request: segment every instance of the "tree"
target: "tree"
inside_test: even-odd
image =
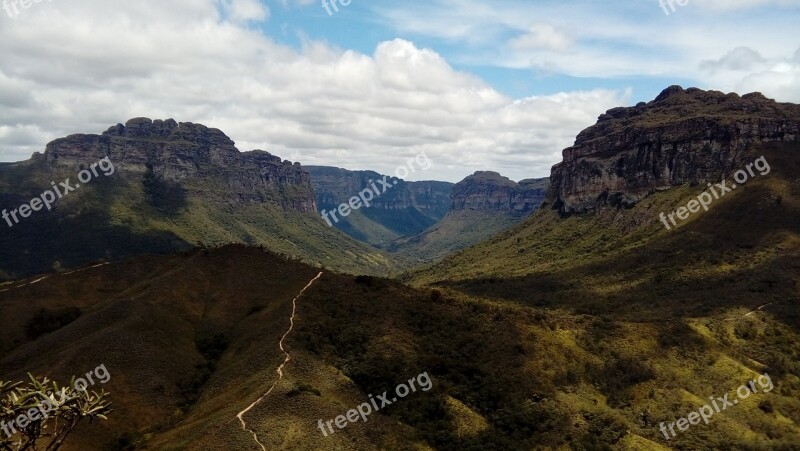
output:
[[[0,451],[16,451],[39,450],[52,451],[60,449],[66,439],[79,423],[85,419],[92,423],[97,419],[107,420],[107,415],[111,413],[110,403],[104,390],[99,393],[75,388],[61,387],[55,382],[45,378],[40,381],[28,374],[30,381],[25,384],[21,382],[14,383],[0,381],[0,418],[3,430],[0,430]],[[76,387],[74,376],[69,387]]]

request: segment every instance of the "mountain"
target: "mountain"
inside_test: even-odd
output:
[[[581,370],[571,376],[577,385],[562,393],[577,403],[591,392],[602,395],[592,401],[617,411],[635,434],[676,449],[792,449],[783,439],[797,436],[800,367],[794,354],[800,343],[800,147],[798,106],[766,100],[759,93],[742,96],[671,87],[647,105],[611,110],[564,151],[564,160],[553,168],[547,204],[524,223],[414,274],[410,280],[415,286],[436,288],[451,296],[463,296],[582,321],[601,321],[581,334],[565,329],[556,347],[594,348],[602,357],[584,361],[585,372],[596,362],[616,382],[596,384],[596,391],[583,385],[593,377]],[[743,382],[767,373],[779,394],[762,394],[702,426],[665,438],[658,428],[702,407],[710,397],[733,393]],[[660,220],[662,214],[682,215],[677,226]],[[698,199],[711,200],[707,211],[698,207]],[[570,351],[565,351],[567,360],[584,358]],[[782,418],[792,418],[784,429]]]
[[[719,175],[741,169],[743,153],[755,144],[774,142],[795,142],[800,134],[800,106],[769,100],[758,92],[742,96],[692,88],[685,90],[679,86],[671,86],[663,91],[655,100],[628,108],[615,108],[600,116],[597,124],[581,132],[576,139],[575,145],[563,151],[563,161],[552,169],[554,203],[559,210],[566,213],[588,211],[603,205],[628,207],[655,192],[684,184],[700,184],[719,181]]]
[[[146,444],[149,449],[259,449],[252,434],[236,419],[242,411],[245,424],[268,449],[521,449],[535,444],[589,446],[588,430],[607,425],[605,442],[625,435],[625,425],[610,412],[597,411],[587,423],[572,421],[572,407],[558,405],[550,366],[538,368],[532,364],[560,352],[535,338],[547,339],[553,327],[574,328],[569,321],[467,299],[445,297],[435,291],[414,289],[384,278],[344,276],[318,270],[258,249],[232,245],[216,249],[198,250],[167,256],[141,256],[121,262],[0,286],[0,374],[14,380],[29,372],[62,380],[103,363],[111,377],[102,388],[109,392],[115,410],[108,420],[78,430],[63,449],[136,449]],[[318,427],[318,420],[328,421],[388,391],[390,405],[378,404],[380,410],[326,437]],[[78,309],[78,317],[60,323],[53,321],[36,337],[27,333],[40,317],[59,318],[69,309]],[[430,382],[399,400],[393,393],[396,386],[424,374]],[[285,361],[281,379],[274,370]]]
[[[293,164],[263,151],[239,152],[224,132],[197,124],[137,118],[110,128],[100,135],[80,134],[56,140],[48,144],[44,153],[36,153],[29,161],[0,165],[0,203],[8,212],[0,244],[0,277],[12,278],[77,266],[94,260],[113,260],[147,252],[164,253],[189,249],[198,244],[211,245],[234,243],[261,245],[280,253],[347,272],[375,274],[388,274],[400,268],[383,253],[357,242],[326,226],[316,212],[316,200],[309,176],[297,162]],[[40,209],[31,213],[24,203]],[[43,206],[36,198],[52,200]]]
[[[495,172],[479,171],[455,185],[452,190],[450,211],[442,220],[424,232],[417,235],[398,239],[384,247],[387,251],[408,256],[422,262],[435,261],[461,249],[471,246],[500,232],[520,222],[538,208],[544,200],[549,179],[528,179],[517,183]]]
[[[780,262],[795,248],[793,235],[799,230],[794,200],[797,190],[800,106],[775,103],[756,93],[744,96],[670,87],[649,104],[611,110],[578,136],[576,146],[564,150],[564,161],[554,166],[545,206],[522,224],[472,248],[416,273],[417,284],[442,283],[474,287],[486,282],[495,293],[508,283],[510,293],[543,304],[565,302],[575,308],[586,296],[587,308],[607,310],[620,314],[631,313],[630,305],[637,305],[649,312],[663,307],[653,296],[671,283],[700,283],[700,274],[726,281],[735,269]],[[677,225],[666,228],[660,214],[674,212],[706,192],[712,202]],[[713,302],[709,299],[683,306],[693,310]],[[709,128],[705,133],[692,127],[700,122]],[[743,291],[754,293],[763,301],[763,291],[752,289]],[[733,188],[742,173],[749,179]],[[679,115],[673,111],[676,104],[685,106]],[[593,283],[609,285],[616,288],[592,287]],[[766,247],[757,257],[748,254]],[[790,286],[781,296],[793,295]],[[596,296],[602,292],[615,301]],[[727,128],[728,134],[712,131]],[[694,300],[698,293],[685,293]],[[569,282],[577,276],[582,283]],[[763,277],[774,281],[777,275]],[[530,282],[530,289],[519,289]],[[771,291],[779,287],[770,282]],[[609,137],[598,132],[606,129]]]
[[[397,184],[371,201],[371,206],[353,211],[349,216],[338,221],[332,221],[332,225],[358,240],[377,246],[404,236],[417,234],[425,230],[443,218],[450,209],[450,193],[454,184],[446,182],[429,181],[409,182],[392,178]],[[320,166],[304,166],[310,175],[319,211],[333,211],[343,204],[347,204],[352,197],[369,188],[374,181],[382,180],[384,176],[372,171],[351,171],[339,168]]]

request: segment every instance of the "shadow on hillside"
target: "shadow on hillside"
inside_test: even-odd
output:
[[[118,260],[131,256],[147,253],[163,254],[190,249],[192,245],[171,232],[153,232],[141,233],[120,225],[113,225],[110,215],[106,211],[89,210],[79,214],[56,218],[54,214],[44,214],[39,217],[32,217],[8,230],[4,231],[0,239],[0,273],[4,272],[10,279],[23,278],[36,274],[52,272],[54,269],[75,267],[98,260]]]

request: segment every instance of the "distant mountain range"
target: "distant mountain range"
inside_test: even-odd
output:
[[[450,211],[452,183],[432,181],[410,182],[400,180],[397,185],[374,199],[370,207],[357,210],[333,225],[352,237],[375,246],[380,246],[401,237],[421,233],[442,219]],[[304,166],[311,178],[312,185],[316,194],[317,209],[329,211],[334,210],[374,182],[381,179],[385,176],[373,171],[351,171],[339,168],[320,166]]]
[[[433,181],[411,182],[401,181],[390,190],[375,199],[370,207],[357,210],[333,225],[352,237],[416,262],[436,261],[451,253],[473,245],[516,224],[538,208],[545,197],[549,179],[530,179],[517,183],[495,172],[478,171],[457,184]],[[382,179],[384,175],[371,171],[352,171],[329,167],[311,166],[306,168],[310,174],[319,209],[329,211],[344,203],[373,181]]]
[[[441,221],[419,234],[398,239],[383,247],[390,252],[408,256],[418,262],[429,262],[438,260],[452,253],[476,244],[520,222],[539,208],[546,196],[549,179],[528,179],[517,183],[495,172],[479,171],[455,185],[452,189],[450,211]]]

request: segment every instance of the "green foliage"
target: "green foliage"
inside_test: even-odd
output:
[[[39,380],[29,374],[29,381],[25,384],[21,382],[14,383],[0,381],[0,419],[9,424],[21,415],[27,415],[26,426],[16,423],[15,431],[10,438],[4,432],[0,434],[0,451],[22,451],[42,449],[49,451],[60,449],[68,437],[81,421],[89,419],[89,423],[99,419],[105,420],[112,411],[106,392],[82,392],[68,387],[75,387],[74,376],[69,385],[62,387],[57,383],[46,378]],[[30,415],[33,409],[39,414]]]
[[[335,297],[322,292],[317,299],[309,295],[304,304],[304,321],[298,324],[297,339],[310,349],[329,359],[365,392],[375,395],[394,390],[397,385],[425,371],[433,381],[433,388],[426,392],[419,390],[380,411],[413,427],[418,437],[437,449],[530,449],[540,446],[565,444],[567,432],[571,430],[569,417],[552,398],[552,384],[544,377],[521,370],[528,358],[519,344],[516,328],[503,321],[506,317],[498,310],[479,304],[454,302],[443,295],[433,301],[429,291],[411,292],[385,280],[381,289],[364,288],[369,279],[359,278],[337,288]],[[489,429],[474,436],[462,436],[457,431],[456,420],[447,405],[448,396],[457,399],[488,421]],[[414,337],[413,342],[399,348],[393,334],[398,328],[404,337]]]
[[[301,383],[296,385],[285,395],[288,397],[292,397],[297,396],[301,394],[306,393],[312,394],[317,396],[321,396],[321,392],[319,390],[308,384]]]
[[[656,374],[646,363],[640,360],[628,357],[615,356],[607,360],[600,365],[590,366],[589,373],[590,378],[597,383],[608,398],[608,403],[613,407],[619,407],[627,405],[630,400],[627,390],[638,384],[654,379]]]

